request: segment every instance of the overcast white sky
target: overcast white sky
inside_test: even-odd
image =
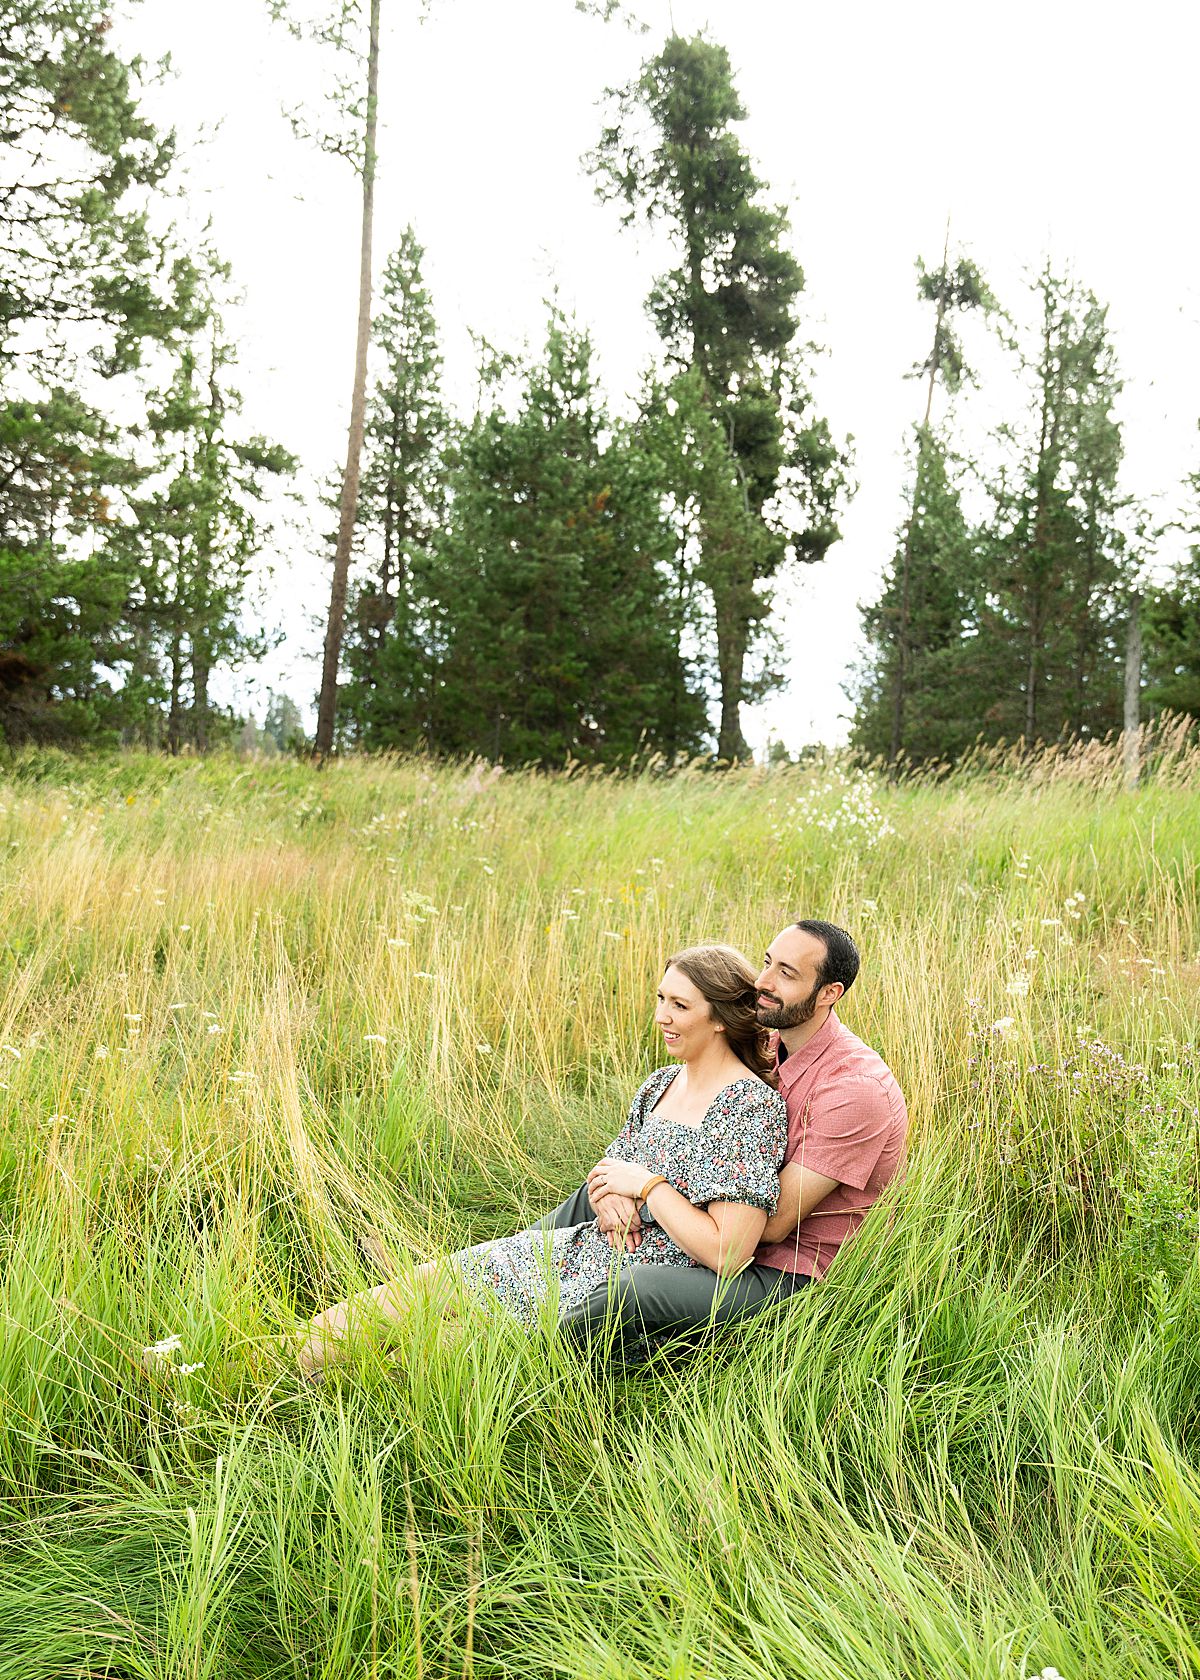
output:
[[[1011,312],[1027,310],[1023,277],[1049,254],[1106,300],[1123,370],[1128,491],[1173,511],[1184,474],[1200,467],[1200,240],[1193,208],[1197,173],[1194,74],[1200,59],[1200,7],[1016,0],[1002,9],[940,0],[844,0],[833,6],[753,0],[673,0],[673,26],[687,34],[701,28],[728,47],[749,117],[741,133],[775,199],[790,208],[795,251],[807,274],[802,331],[829,348],[817,369],[817,399],[837,431],[854,433],[859,492],[829,559],[787,589],[781,620],[789,649],[789,689],[746,718],[752,743],[776,734],[790,746],[845,738],[843,683],[857,648],[859,602],[873,598],[903,509],[903,446],[921,397],[905,373],[923,354],[932,326],[914,296],[914,257],[939,260],[946,217]],[[425,247],[453,404],[468,413],[473,391],[472,329],[503,345],[540,337],[550,290],[594,332],[604,384],[618,404],[635,387],[656,346],[642,304],[663,252],[618,230],[615,212],[598,204],[578,160],[597,138],[603,88],[626,82],[669,30],[668,0],[639,0],[648,36],[580,17],[569,0],[437,0],[422,24],[420,0],[383,0],[377,269],[409,220]],[[176,76],[156,98],[187,140],[218,131],[189,154],[189,197],[246,294],[233,326],[249,423],[294,450],[314,480],[343,458],[357,292],[359,183],[348,166],[295,139],[279,108],[320,93],[316,63],[267,20],[264,0],[144,0],[120,31],[147,58],[171,53]],[[327,567],[291,547],[273,582],[270,613],[287,642],[240,698],[260,707],[268,682],[306,703],[317,686],[319,636],[309,620],[325,606]],[[999,400],[997,388],[975,404],[975,426]]]

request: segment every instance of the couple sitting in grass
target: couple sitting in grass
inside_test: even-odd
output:
[[[623,1357],[636,1363],[662,1339],[747,1317],[820,1278],[902,1163],[907,1120],[903,1095],[885,1062],[838,1020],[834,1007],[858,974],[859,952],[844,929],[808,919],[785,928],[771,944],[760,973],[727,945],[696,946],[671,957],[660,984],[655,1020],[672,1063],[654,1071],[633,1099],[625,1126],[578,1190],[539,1224],[513,1236],[469,1248],[324,1311],[312,1321],[299,1351],[303,1371],[315,1375],[373,1323],[400,1318],[418,1295],[456,1274],[476,1292],[531,1325],[554,1287],[562,1330],[587,1342],[611,1332]]]

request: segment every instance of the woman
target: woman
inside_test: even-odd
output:
[[[526,1325],[535,1322],[555,1278],[560,1313],[606,1285],[615,1268],[648,1265],[704,1266],[730,1277],[749,1262],[776,1205],[788,1124],[783,1099],[765,1082],[770,1071],[766,1034],[756,1021],[755,971],[741,954],[725,945],[690,947],[670,959],[660,985],[655,1020],[674,1064],[657,1069],[636,1094],[625,1126],[587,1179],[592,1202],[612,1194],[634,1200],[642,1221],[642,1238],[632,1253],[600,1232],[595,1219],[562,1230],[535,1229],[458,1252],[450,1260],[477,1293],[500,1303]],[[310,1376],[336,1356],[337,1345],[373,1318],[399,1319],[419,1291],[444,1274],[445,1261],[419,1267],[409,1285],[395,1280],[316,1316],[300,1351],[301,1367]]]

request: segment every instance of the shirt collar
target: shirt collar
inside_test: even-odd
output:
[[[815,1034],[800,1048],[792,1052],[780,1063],[778,1059],[780,1040],[776,1033],[775,1046],[776,1062],[781,1083],[790,1085],[816,1061],[830,1046],[840,1033],[841,1025],[832,1008],[825,1021]]]

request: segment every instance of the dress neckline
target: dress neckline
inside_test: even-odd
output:
[[[659,1115],[660,1120],[694,1134],[702,1131],[714,1107],[726,1092],[743,1083],[751,1082],[768,1090],[772,1088],[764,1081],[749,1072],[731,1081],[717,1092],[703,1114],[699,1123],[694,1125],[675,1119],[669,1115]],[[682,1068],[681,1064],[673,1067],[669,1066],[661,1070],[670,1076],[663,1084],[647,1114],[647,1120],[658,1111],[658,1106]]]

